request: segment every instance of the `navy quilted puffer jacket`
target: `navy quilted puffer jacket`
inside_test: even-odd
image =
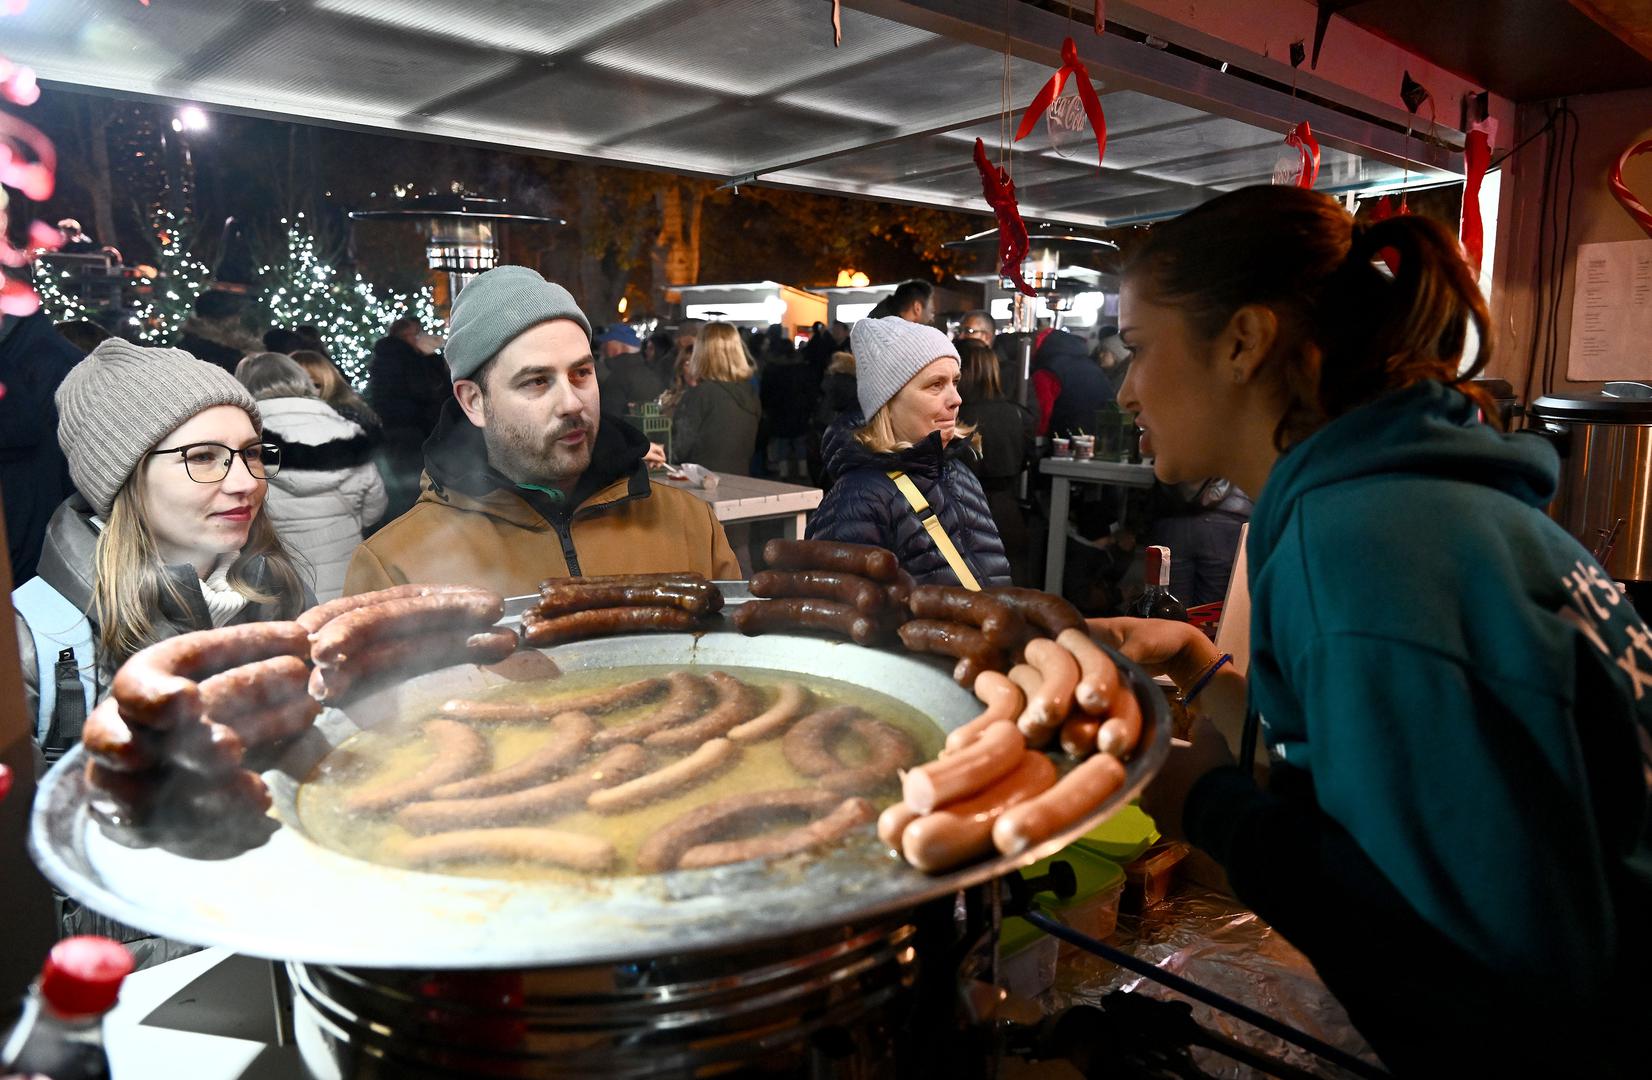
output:
[[[919,583],[959,585],[958,579],[908,503],[886,473],[899,469],[912,478],[981,586],[1010,584],[1010,568],[982,487],[964,459],[974,451],[961,439],[944,449],[938,432],[906,451],[876,455],[854,438],[852,432],[864,423],[857,410],[841,417],[823,434],[822,451],[826,466],[837,480],[809,521],[807,537],[881,546],[894,551],[903,566]]]

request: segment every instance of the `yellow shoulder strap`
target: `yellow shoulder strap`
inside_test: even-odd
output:
[[[908,502],[963,587],[972,591],[980,591],[981,587],[924,497],[912,480],[903,471],[895,470],[887,474]]]

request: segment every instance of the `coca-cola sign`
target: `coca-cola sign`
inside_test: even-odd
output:
[[[1081,98],[1076,91],[1059,96],[1051,105],[1045,115],[1046,127],[1052,149],[1063,158],[1075,156],[1086,141],[1090,129]]]

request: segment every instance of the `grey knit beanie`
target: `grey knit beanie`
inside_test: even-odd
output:
[[[76,487],[100,516],[108,516],[118,491],[143,459],[165,436],[201,411],[217,405],[234,405],[246,411],[256,427],[262,428],[259,413],[250,393],[229,373],[180,349],[140,347],[117,337],[102,341],[68,373],[54,395],[58,412],[58,437]]]
[[[934,327],[892,316],[874,319],[864,318],[856,322],[851,331],[851,344],[855,358],[858,400],[864,417],[869,420],[911,379],[936,359],[943,357],[960,358],[956,348],[946,335]]]
[[[523,266],[502,266],[485,272],[466,285],[453,305],[445,353],[452,381],[469,378],[516,336],[540,323],[558,319],[574,320],[589,336],[592,327],[570,293],[560,285],[546,281],[538,272]]]

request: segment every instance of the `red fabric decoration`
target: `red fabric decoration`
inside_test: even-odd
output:
[[[1496,121],[1490,119],[1475,122],[1471,127],[1465,145],[1465,185],[1462,210],[1461,240],[1466,260],[1476,273],[1480,272],[1484,246],[1483,221],[1479,203],[1479,196],[1483,180],[1489,166],[1491,141],[1495,137]]]
[[[1106,144],[1106,121],[1101,105],[1085,66],[1078,56],[1075,43],[1071,37],[1065,37],[1061,47],[1062,65],[1033,99],[1023,117],[1014,139],[1017,143],[1029,134],[1037,122],[1060,95],[1069,76],[1076,78],[1078,93],[1086,116],[1095,132],[1098,146],[1098,166],[1104,157]]]
[[[1308,121],[1302,121],[1293,127],[1285,138],[1286,144],[1299,150],[1302,158],[1302,166],[1295,186],[1307,189],[1312,189],[1316,181],[1320,162],[1320,145],[1313,135]]]
[[[1627,147],[1609,171],[1608,184],[1615,198],[1648,235],[1652,237],[1652,211],[1628,188],[1623,179],[1623,170],[1630,158],[1652,151],[1652,138]]]
[[[1020,292],[1028,296],[1038,295],[1022,278],[1021,267],[1030,249],[1028,233],[1020,213],[1013,183],[1005,170],[992,164],[981,139],[975,141],[974,162],[982,178],[983,195],[995,214],[999,230],[999,270],[1001,277],[1010,279]]]

